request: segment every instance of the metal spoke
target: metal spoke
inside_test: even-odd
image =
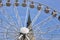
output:
[[[47,32],[41,32],[43,31],[35,32],[34,33],[38,34],[42,33],[40,34],[46,34],[55,30],[60,29],[60,25],[59,24],[55,24],[57,25],[53,25],[52,27],[47,27]]]
[[[9,21],[10,18],[14,19],[10,16],[9,15],[9,14],[5,12],[5,11],[2,7],[1,11],[2,10],[4,17],[8,20],[6,21],[10,26],[13,25],[15,24],[13,24],[10,22]],[[14,28],[18,29],[15,27],[14,27]],[[13,21],[12,20],[12,22],[13,22]],[[15,22],[14,21],[14,23],[15,23]],[[15,25],[16,26],[16,23]]]
[[[11,26],[15,26],[13,25],[12,25],[4,20],[1,20],[7,23],[8,26],[9,24],[9,27],[7,28],[7,26],[1,27],[1,28],[8,29],[11,27]],[[15,30],[18,30],[14,27],[15,31],[18,32]],[[3,25],[3,24],[4,23],[0,24]]]
[[[2,23],[5,21],[1,18],[0,19],[0,28],[8,29],[6,25],[6,27],[2,25],[6,23]]]
[[[7,37],[8,32],[7,34],[8,30],[7,28],[6,33],[3,34],[7,35],[4,37],[7,38]]]
[[[12,37],[10,36],[15,37],[19,35],[15,33],[16,34],[8,34],[8,33],[5,35]]]
[[[15,31],[18,32],[18,28],[17,29],[15,25],[12,25],[10,23],[8,23],[10,25],[10,27],[14,27]],[[15,27],[14,26],[15,26]]]
[[[21,18],[18,13],[17,7],[15,5],[14,7],[14,11],[17,19],[18,25],[22,27],[23,26]]]
[[[41,12],[39,10],[37,14],[35,17],[32,21],[32,22],[29,26],[33,25],[39,16]]]
[[[29,40],[31,39],[26,35],[26,38]]]
[[[12,37],[3,38],[7,40],[12,39],[18,39],[18,36],[12,36],[14,37],[10,36]],[[3,39],[2,37],[1,39]]]
[[[12,22],[14,22],[13,19],[14,21],[13,17],[10,16],[4,9],[5,8],[1,8],[2,12],[2,13],[7,20],[9,21],[12,20]],[[10,19],[10,20],[9,20],[9,19]]]
[[[41,13],[41,11],[38,11],[37,15],[35,17],[32,22],[32,26],[33,25],[40,15]]]
[[[29,6],[28,8],[29,5],[27,1],[27,7],[26,14],[24,26],[26,26],[26,24],[29,12]]]
[[[47,30],[49,30],[45,33],[48,33],[58,29],[60,29],[60,25],[58,24],[56,25],[51,26],[53,27],[48,27]]]
[[[38,28],[42,26],[40,25],[45,25],[46,23],[52,19],[52,15],[50,16],[37,24],[33,26],[33,28],[35,27],[39,27]]]
[[[21,35],[20,34],[19,39],[21,39],[23,35]]]
[[[10,33],[17,33],[15,32],[7,32]],[[5,32],[0,32],[1,33],[7,33]],[[19,33],[19,32],[18,31],[18,33]]]
[[[17,36],[18,33],[14,32],[8,32],[8,29],[7,31],[2,33],[6,34],[5,38],[8,39],[6,38],[17,38],[18,34]],[[10,34],[10,33],[14,33],[15,34]],[[9,36],[10,37],[8,37],[8,36]]]
[[[8,28],[7,27],[0,27],[0,28],[4,28],[2,29],[3,30],[3,29],[6,29],[6,30],[9,29],[10,27]],[[5,32],[0,32],[0,33],[5,33]],[[18,32],[18,31],[14,31],[14,32]],[[12,31],[11,28],[10,31]],[[1,30],[1,29],[0,29]]]

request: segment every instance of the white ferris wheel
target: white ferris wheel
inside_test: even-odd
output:
[[[59,34],[60,26],[60,13],[59,15],[60,11],[59,13],[58,11],[54,9],[49,7],[49,6],[46,5],[41,3],[35,2],[32,0],[4,0],[6,1],[0,0],[0,40],[60,40],[60,32]]]

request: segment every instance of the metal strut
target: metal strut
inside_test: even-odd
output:
[[[25,39],[30,40],[30,38],[26,35],[28,34],[21,34],[18,39],[20,40],[27,40]],[[24,39],[22,39],[22,38],[23,38]]]

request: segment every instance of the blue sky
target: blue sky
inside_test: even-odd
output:
[[[44,4],[44,5],[42,5],[42,8],[43,10],[41,10],[41,12],[36,22],[34,24],[32,27],[33,28],[34,34],[35,35],[36,39],[37,40],[38,37],[38,40],[40,40],[40,34],[38,32],[42,31],[42,32],[47,32],[49,29],[46,28],[50,27],[51,29],[50,30],[52,30],[52,31],[46,34],[44,34],[42,35],[42,38],[46,38],[46,40],[49,40],[51,37],[54,37],[51,40],[60,40],[60,29],[59,28],[56,29],[56,27],[55,26],[60,24],[60,21],[58,20],[58,18],[53,18],[52,16],[51,19],[49,21],[47,19],[46,24],[41,25],[41,24],[35,27],[34,25],[38,24],[38,23],[42,22],[44,19],[48,18],[49,16],[51,16],[51,13],[53,10],[51,10],[49,14],[47,14],[44,11],[45,6],[44,5],[46,5],[49,6],[50,8],[55,9],[56,11],[60,11],[60,0],[33,0],[34,2],[38,2],[42,4]],[[18,28],[18,31],[20,31],[20,28],[21,28],[20,25],[18,25],[18,21],[16,17],[16,15],[15,15],[16,11],[14,11],[14,8],[16,8],[14,6],[10,6],[10,7],[4,6],[2,7],[4,9],[5,12],[4,13],[7,13],[7,15],[3,15],[3,13],[2,10],[0,10],[0,18],[1,18],[4,20],[3,23],[0,26],[2,27],[0,29],[1,29],[1,31],[4,31],[4,32],[7,30],[3,29],[3,27],[7,26],[6,27],[10,27],[9,25],[10,25],[9,23],[13,23],[14,24],[13,22],[15,22],[17,24],[13,27],[10,28],[9,30],[11,30],[14,31],[14,27]],[[25,16],[26,16],[27,7],[22,7],[22,6],[19,6],[17,7],[17,10],[21,19],[21,22],[22,22],[23,27],[25,27],[24,24],[25,23]],[[37,8],[31,9],[31,8],[28,9],[30,10],[31,22],[35,17],[38,14],[38,11]],[[12,19],[8,19],[8,14],[13,17]],[[20,5],[23,2],[23,0],[19,0]],[[3,0],[3,4],[5,4],[6,3],[6,0]],[[11,4],[13,4],[14,3],[14,0],[11,1]],[[57,12],[58,13],[57,15],[57,17],[60,15],[60,13]],[[37,4],[34,5],[37,6]],[[50,35],[53,34],[53,36]],[[55,30],[53,30],[54,28]],[[35,32],[37,32],[36,34]],[[3,35],[2,33],[1,35]],[[11,36],[8,36],[11,37]],[[5,25],[5,24],[7,24]],[[0,36],[0,37],[2,37]],[[2,40],[4,40],[2,39]],[[29,2],[30,3],[30,2]],[[0,9],[1,9],[1,8]],[[6,16],[6,17],[5,17]],[[13,40],[13,39],[12,40]]]

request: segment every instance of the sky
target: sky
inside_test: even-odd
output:
[[[21,27],[26,27],[25,21],[27,22],[26,13],[28,18],[28,10],[30,10],[31,21],[33,21],[34,18],[36,17],[37,14],[40,16],[37,19],[35,22],[33,22],[32,28],[34,32],[34,36],[35,36],[36,40],[38,39],[38,40],[40,40],[40,39],[42,40],[43,38],[44,40],[60,40],[60,25],[59,24],[60,24],[60,21],[58,20],[58,17],[60,14],[59,12],[60,12],[60,8],[59,7],[60,7],[60,0],[33,0],[34,2],[38,2],[45,5],[42,5],[42,8],[38,14],[38,11],[36,7],[38,4],[35,3],[35,8],[32,9],[32,8],[29,7],[22,7],[22,6],[19,6],[16,8],[12,5],[10,7],[4,6],[3,7],[0,7],[0,19],[2,18],[3,20],[2,19],[3,23],[2,24],[0,24],[0,32],[6,32],[6,29],[5,28],[9,28],[7,29],[9,32],[15,32],[15,28],[18,28],[16,29],[19,33]],[[50,8],[52,8],[48,14],[44,12],[44,10],[46,6],[43,6],[46,5],[49,6]],[[11,38],[11,35],[18,35],[14,33],[9,33],[7,34],[8,36],[7,37],[11,39],[8,39],[8,40],[14,40],[15,38],[14,36],[12,36],[13,38]],[[57,17],[54,17],[51,15],[51,13],[53,10],[59,11],[57,12]],[[0,33],[0,39],[3,40],[3,37],[6,37],[6,34],[3,33],[2,34]],[[40,24],[36,26],[36,24],[41,23],[43,21],[43,22],[46,22],[44,24]],[[23,0],[19,0],[19,3],[22,4]],[[3,4],[5,4],[6,3],[6,0],[3,0]],[[11,4],[13,4],[14,3],[14,0],[11,0]],[[18,12],[19,14],[18,14],[19,15],[18,18],[16,17],[17,14],[16,13]],[[46,19],[50,16],[52,17],[45,21],[44,21]],[[48,32],[49,33],[43,34],[44,32]],[[39,32],[43,32],[41,35]],[[12,24],[16,26],[11,26]],[[30,4],[30,2],[27,3],[27,4]],[[14,22],[17,24],[14,24]],[[13,17],[12,19],[11,17]],[[19,20],[18,18],[20,18]],[[50,32],[48,32],[49,30]],[[5,40],[7,40],[6,38]],[[25,18],[26,18],[26,21]],[[2,9],[4,9],[2,10]],[[52,10],[52,9],[54,9]],[[51,19],[49,20],[49,19]],[[21,22],[19,23],[19,22]],[[11,31],[11,30],[13,30]],[[1,36],[3,36],[1,37]],[[16,15],[15,14],[16,14]],[[20,20],[21,19],[21,20]],[[20,24],[21,23],[21,24]],[[20,25],[19,25],[20,24]],[[57,26],[58,25],[58,26]],[[4,28],[5,27],[5,28]],[[10,35],[9,34],[10,34]]]

